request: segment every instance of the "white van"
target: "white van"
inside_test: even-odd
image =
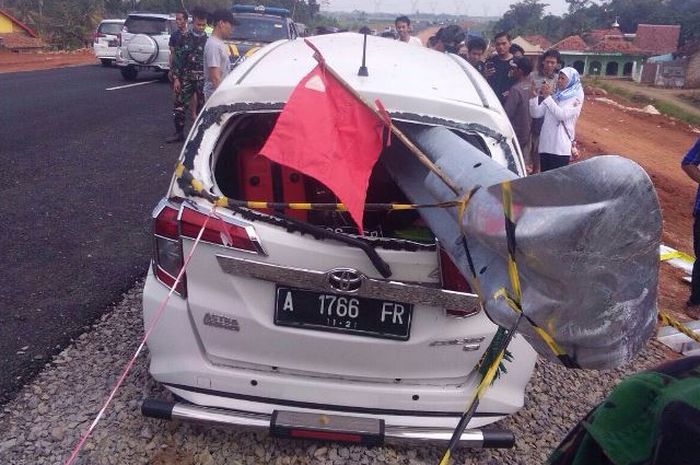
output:
[[[122,19],[108,19],[100,22],[100,23],[94,34],[93,45],[93,50],[95,55],[101,62],[103,66],[111,66],[116,60],[117,52],[119,44],[119,39],[123,25],[125,21]]]

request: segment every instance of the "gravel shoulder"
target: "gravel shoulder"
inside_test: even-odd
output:
[[[442,449],[435,447],[382,447],[372,448],[272,439],[263,434],[246,433],[176,422],[166,422],[143,418],[140,413],[140,400],[150,396],[169,398],[169,394],[151,379],[147,371],[147,355],[143,354],[139,359],[77,459],[75,464],[153,464],[158,465],[271,464],[438,464]],[[142,335],[141,306],[142,282],[139,282],[88,331],[52,360],[32,383],[25,386],[13,401],[6,404],[0,414],[0,462],[14,465],[63,463],[82,434],[94,418],[124,366],[137,347]],[[569,370],[545,361],[539,361],[528,388],[525,408],[501,424],[516,431],[516,448],[509,450],[464,450],[456,454],[454,463],[473,464],[543,464],[552,449],[587,411],[604,397],[621,377],[656,365],[676,356],[653,340],[634,360],[619,369],[602,372]]]

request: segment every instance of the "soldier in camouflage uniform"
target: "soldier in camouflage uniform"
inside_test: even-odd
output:
[[[197,112],[201,111],[204,101],[203,90],[204,80],[203,55],[207,37],[204,31],[207,24],[207,12],[198,7],[192,11],[193,18],[192,29],[183,35],[177,48],[177,53],[173,60],[173,86],[177,96],[174,106],[173,112],[175,128],[175,135],[165,141],[171,143],[184,141],[184,130],[186,115],[185,111],[189,106],[193,95],[197,95]]]

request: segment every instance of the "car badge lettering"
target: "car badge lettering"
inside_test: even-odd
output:
[[[357,291],[360,289],[365,278],[361,273],[353,269],[345,268],[341,268],[337,269],[333,269],[327,273],[327,281],[330,288],[335,291],[343,293],[352,293]]]
[[[205,325],[238,332],[240,331],[240,326],[237,320],[233,318],[227,316],[216,314],[206,313],[203,320],[204,325]]]

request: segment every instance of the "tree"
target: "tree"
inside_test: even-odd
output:
[[[511,4],[509,10],[504,14],[502,18],[495,23],[493,29],[494,32],[506,31],[515,36],[527,33],[537,32],[541,23],[544,11],[548,4],[539,2],[539,0],[524,0],[518,3]]]
[[[588,7],[592,5],[592,0],[565,0],[568,5],[568,10],[569,14],[571,14]]]
[[[681,36],[680,41],[682,45],[688,42],[700,42],[700,0],[670,0],[668,9],[672,20],[669,24],[681,24]]]
[[[579,35],[584,33],[593,29],[610,27],[615,18],[611,14],[605,6],[594,4],[589,5],[564,15],[561,33],[563,37],[571,35]]]
[[[534,32],[538,32],[544,36],[551,39],[556,39],[560,38],[564,36],[564,20],[562,17],[549,14],[542,19],[541,24],[538,31],[531,31]]]

